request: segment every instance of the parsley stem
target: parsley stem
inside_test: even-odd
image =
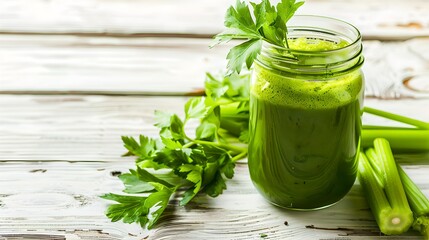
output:
[[[237,155],[232,158],[231,159],[232,162],[234,163],[239,160],[247,156],[248,151],[246,151],[248,150],[244,151]]]
[[[190,141],[192,142],[189,142],[182,146],[182,148],[188,148],[196,144],[197,143]]]
[[[241,153],[245,151],[246,152],[247,152],[247,148],[244,148],[228,144],[221,143],[217,142],[212,142],[201,140],[193,140],[193,142],[197,144],[208,145],[214,146],[226,149],[231,150],[235,152]]]

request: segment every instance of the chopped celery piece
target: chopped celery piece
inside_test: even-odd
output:
[[[398,164],[398,170],[408,201],[411,208],[413,212],[416,216],[427,215],[429,215],[429,201],[427,198],[418,187],[409,177],[402,168]]]
[[[392,149],[396,152],[400,152],[429,151],[429,123],[399,115],[368,107],[364,107],[363,112],[379,116],[384,118],[414,126],[416,128],[411,128],[383,126],[362,126],[362,147],[365,148],[371,147],[373,142],[377,138],[384,138],[388,140]]]
[[[429,216],[419,216],[421,217],[417,217],[413,224],[413,229],[419,231],[425,238],[427,240],[429,239]]]
[[[362,129],[362,147],[365,148],[371,147],[373,142],[377,138],[384,138],[388,140],[392,148],[397,152],[414,152],[429,151],[429,130],[413,129]]]
[[[409,177],[402,168],[398,164],[398,171],[402,181],[407,197],[409,203],[412,210],[414,214],[415,219],[413,225],[412,224],[413,229],[419,231],[427,239],[429,239],[429,200],[418,187]]]
[[[376,174],[367,157],[363,152],[360,153],[358,178],[361,185],[380,229],[382,233],[389,235],[405,233],[413,223],[413,214],[408,203],[396,165],[389,144],[389,142],[385,139],[378,138],[374,140],[374,144],[377,162],[382,164],[384,170],[382,176],[378,176],[384,184],[384,188],[377,179]]]

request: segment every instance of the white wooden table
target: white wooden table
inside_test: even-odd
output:
[[[413,231],[395,238],[381,235],[357,183],[341,202],[325,210],[310,212],[298,212],[282,210],[265,202],[252,186],[245,161],[237,165],[235,178],[227,183],[229,189],[216,199],[199,196],[186,208],[170,205],[158,225],[151,231],[143,230],[139,226],[111,222],[103,214],[109,203],[97,196],[109,192],[121,193],[122,185],[116,175],[134,167],[133,159],[119,157],[124,152],[120,135],[157,135],[153,115],[155,109],[181,114],[186,95],[202,93],[205,71],[220,72],[224,67],[228,45],[209,50],[210,37],[222,29],[224,12],[233,0],[210,1],[206,0],[107,0],[6,0],[0,2],[0,239],[261,239],[422,239]],[[364,0],[307,0],[300,13],[323,15],[340,18],[358,26],[363,33],[366,61],[364,68],[367,82],[365,105],[416,118],[429,122],[429,2],[422,0],[397,1],[387,0],[376,1]],[[398,160],[427,196],[429,196],[429,155],[398,155]],[[384,120],[365,116],[364,123],[393,124]]]

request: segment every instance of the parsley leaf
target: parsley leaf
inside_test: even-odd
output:
[[[143,225],[147,225],[148,228],[151,229],[161,216],[167,206],[172,194],[176,191],[158,183],[151,183],[156,188],[157,192],[150,194],[145,201],[143,206],[145,211],[146,215],[141,214],[141,219],[143,219],[139,222]]]
[[[252,65],[255,58],[256,58],[260,51],[262,46],[262,40],[260,39],[252,39],[250,40],[245,42],[232,48],[229,52],[227,56],[227,59],[229,59],[228,63],[227,68],[237,72],[239,74],[242,68],[244,62],[249,70]]]
[[[205,121],[204,121],[197,127],[196,132],[196,138],[199,139],[213,140],[214,137],[217,132],[218,127],[213,123],[212,123]]]
[[[186,119],[196,118],[200,118],[204,117],[207,113],[209,109],[205,106],[204,99],[205,98],[191,98],[185,105],[185,111]]]
[[[152,185],[146,182],[139,179],[137,174],[134,170],[130,170],[130,173],[120,174],[119,178],[123,183],[125,187],[124,192],[133,194],[136,193],[142,193],[151,191],[155,188]]]
[[[238,31],[246,34],[246,36],[251,36],[254,38],[258,38],[260,35],[257,30],[256,26],[251,16],[249,7],[247,6],[245,2],[241,2],[240,0],[237,0],[235,8],[231,6],[227,11],[225,18],[225,20],[224,25],[229,28],[235,29]]]
[[[106,216],[110,218],[113,222],[121,220],[126,223],[138,222],[143,227],[152,228],[164,211],[167,206],[171,196],[176,190],[171,184],[154,176],[148,172],[142,169],[138,169],[137,174],[139,181],[138,183],[141,187],[142,181],[152,185],[152,190],[156,191],[146,197],[134,196],[128,196],[109,193],[100,197],[102,198],[118,202],[118,204],[110,205],[106,212]],[[128,185],[132,183],[127,180]]]
[[[216,172],[216,173],[212,181],[206,186],[205,191],[208,195],[212,197],[216,197],[221,194],[222,194],[223,190],[227,189],[226,188],[225,180],[223,178],[219,172]]]
[[[304,1],[288,0],[282,0],[274,7],[269,0],[263,0],[258,4],[251,2],[249,3],[253,10],[252,12],[249,7],[244,1],[237,0],[235,7],[229,7],[226,13],[224,25],[227,29],[215,36],[215,41],[212,46],[223,42],[227,42],[234,39],[240,39],[245,41],[231,49],[227,56],[228,62],[227,67],[230,73],[236,72],[239,73],[245,64],[248,70],[261,50],[263,40],[282,47],[288,47],[287,34],[288,32],[286,24],[295,13],[299,7],[303,5]]]
[[[112,222],[115,222],[121,220],[126,223],[131,223],[135,222],[140,223],[144,226],[145,220],[145,215],[148,213],[144,207],[144,204],[147,198],[148,197],[126,196],[109,193],[100,197],[107,200],[111,200],[119,203],[117,204],[110,205],[106,212],[106,216],[110,218]]]
[[[143,158],[145,158],[149,156],[153,153],[156,148],[156,141],[147,137],[143,135],[139,135],[139,144],[134,138],[130,137],[123,136],[122,139],[125,148],[127,148],[129,152],[128,152],[124,155],[132,155],[137,156]]]

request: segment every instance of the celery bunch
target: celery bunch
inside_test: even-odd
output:
[[[380,229],[383,233],[389,235],[396,234],[400,234],[407,231],[413,222],[413,214],[408,203],[406,196],[388,141],[381,138],[374,139],[375,152],[376,158],[373,158],[371,154],[366,154],[362,152],[359,159],[358,178],[366,195],[367,199]],[[383,170],[378,173],[374,170],[370,162],[381,167]],[[369,160],[366,156],[371,156]]]
[[[385,117],[415,126],[417,128],[393,128],[375,129],[373,134],[363,134],[363,147],[370,147],[369,140],[373,140],[374,148],[369,148],[364,152],[360,152],[358,175],[359,180],[381,232],[388,235],[399,234],[406,232],[411,227],[416,230],[429,239],[429,200],[408,176],[402,168],[395,162],[389,141],[383,138],[376,138],[376,136],[388,138],[396,150],[422,150],[427,151],[429,147],[429,124],[427,123],[374,109],[365,108],[366,112]]]

